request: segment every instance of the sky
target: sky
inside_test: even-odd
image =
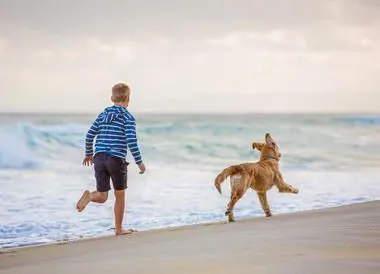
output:
[[[349,112],[380,113],[380,1],[374,0],[194,0],[128,1],[72,0],[0,0],[0,112],[97,112],[110,105],[110,92],[112,85],[118,82],[128,83],[132,90],[130,109],[135,112],[258,112],[264,113],[303,112]]]

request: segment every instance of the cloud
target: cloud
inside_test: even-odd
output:
[[[380,19],[377,15],[380,7],[377,1],[347,1],[335,0],[329,1],[277,0],[264,1],[244,0],[237,1],[217,0],[193,1],[112,1],[112,5],[104,1],[70,0],[62,2],[43,0],[30,1],[4,0],[0,2],[0,76],[0,109],[5,110],[25,109],[39,111],[95,111],[109,103],[109,87],[117,81],[126,81],[131,85],[133,96],[132,108],[139,111],[159,110],[172,111],[255,111],[266,110],[260,102],[269,98],[274,103],[269,107],[274,110],[320,110],[324,108],[376,110],[375,102],[379,100],[377,79],[380,72],[379,64],[373,60],[380,60]],[[329,96],[328,104],[322,101]]]
[[[238,31],[226,34],[225,36],[214,38],[210,38],[206,39],[206,43],[212,46],[219,46],[231,48],[236,47],[249,47],[257,49],[268,50],[301,50],[306,49],[307,45],[303,37],[298,33],[294,31],[283,31],[278,30],[274,31],[265,32],[245,31]]]
[[[206,39],[206,43],[213,46],[220,46],[229,48],[238,47],[249,47],[257,49],[279,51],[330,51],[338,50],[353,51],[363,51],[377,49],[380,45],[380,28],[338,26],[334,28],[323,28],[278,30],[264,32],[250,31],[237,31],[218,37],[214,37]]]
[[[103,42],[98,39],[94,38],[90,38],[87,43],[90,48],[96,51],[103,52],[108,52],[114,54],[115,57],[124,60],[131,60],[132,56],[132,53],[130,48],[127,44],[123,43],[119,44],[115,44],[107,43]]]
[[[219,0],[185,1],[172,0],[152,1],[145,0],[137,1],[129,1],[115,0],[111,3],[100,0],[69,0],[62,2],[43,0],[30,1],[14,0],[3,0],[0,4],[0,17],[9,23],[24,26],[50,33],[55,33],[60,35],[80,37],[84,35],[117,41],[122,37],[129,39],[143,39],[155,36],[173,36],[183,39],[204,38],[212,34],[219,35],[237,30],[247,29],[257,31],[265,31],[279,29],[291,29],[301,27],[341,25],[369,25],[378,24],[380,20],[378,14],[379,6],[376,2],[355,0],[350,1],[334,0],[307,1],[299,0],[277,1],[242,0],[236,1]]]

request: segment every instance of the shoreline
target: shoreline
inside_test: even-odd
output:
[[[321,209],[275,215],[270,218],[260,217],[238,220],[234,223],[218,222],[145,231],[123,236],[109,236],[87,239],[61,244],[50,244],[9,249],[0,255],[0,274],[28,273],[33,274],[54,273],[59,274],[90,272],[94,273],[115,272],[170,274],[205,273],[287,273],[298,274],[309,273],[313,274],[352,273],[378,273],[380,266],[380,200]]]
[[[11,247],[0,247],[0,255],[3,254],[16,252],[20,250],[23,250],[56,246],[73,244],[83,242],[94,241],[112,238],[117,237],[113,234],[110,235],[81,237],[75,239],[51,241],[52,242],[37,244],[31,244],[19,246]],[[299,211],[279,213],[269,218],[263,216],[265,215],[246,218],[237,218],[235,223],[242,223],[255,221],[257,220],[268,219],[276,217],[292,215],[302,215],[311,213],[315,212],[319,212],[328,211],[332,209],[336,209],[348,207],[362,204],[366,204],[380,202],[380,200],[373,200],[369,201],[360,201],[355,203],[326,207],[315,209],[310,209]],[[138,234],[150,234],[176,231],[181,230],[194,229],[205,226],[221,225],[228,224],[227,217],[225,221],[217,221],[175,226],[151,229],[147,229],[131,233],[134,235],[127,235],[121,237],[129,237]]]

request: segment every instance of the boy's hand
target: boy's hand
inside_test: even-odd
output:
[[[144,163],[140,163],[139,165],[138,163],[138,166],[140,170],[140,172],[138,173],[143,174],[144,173],[146,169]]]
[[[86,156],[83,160],[82,164],[86,166],[88,166],[92,165],[93,161],[93,156]]]

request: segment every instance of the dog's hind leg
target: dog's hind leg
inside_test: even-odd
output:
[[[228,216],[228,221],[230,222],[234,222],[235,220],[233,212],[233,210],[237,202],[242,198],[245,193],[247,189],[247,182],[249,178],[245,175],[240,175],[231,178],[231,194],[230,201],[227,206],[227,211],[226,209],[225,215]]]
[[[235,189],[235,191],[231,193],[230,201],[227,206],[227,211],[226,209],[225,215],[228,216],[228,221],[230,222],[234,222],[235,220],[233,212],[234,208],[236,204],[243,196],[245,192],[245,189],[240,187],[241,188]]]
[[[268,217],[272,216],[267,199],[267,197],[266,192],[258,192],[257,194],[261,204],[263,210],[264,210],[266,217]]]

